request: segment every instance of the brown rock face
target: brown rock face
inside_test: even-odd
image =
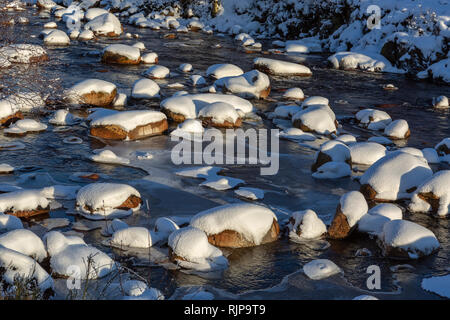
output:
[[[9,214],[15,216],[19,218],[27,218],[38,215],[47,214],[49,213],[50,209],[49,207],[45,208],[38,207],[38,208],[34,210],[22,211],[5,211],[6,214]]]
[[[127,210],[137,208],[142,202],[141,198],[138,197],[134,195],[131,195],[119,206],[114,209]],[[94,213],[94,209],[88,206],[83,206],[85,207],[83,208],[92,213]]]
[[[432,210],[435,214],[438,211],[440,204],[439,205],[440,199],[440,198],[436,196],[431,192],[427,192],[429,193],[419,193],[418,196],[421,199],[429,203],[432,208]]]
[[[132,65],[139,64],[141,60],[141,56],[137,60],[129,59],[128,57],[106,51],[105,51],[102,56],[101,60],[103,63],[114,64],[125,64]]]
[[[312,129],[302,123],[301,119],[295,119],[293,123],[293,126],[300,129],[305,132],[314,132],[316,131]],[[335,125],[337,128],[337,121],[335,121]],[[334,133],[336,133],[336,131],[331,132]]]
[[[445,144],[441,144],[443,145],[439,146],[438,150],[437,148],[438,153],[449,154],[450,154],[450,148],[448,148]]]
[[[80,178],[86,179],[93,180],[95,181],[99,179],[101,177],[97,174],[93,173],[94,174],[80,176]]]
[[[180,123],[184,122],[186,120],[185,116],[181,114],[175,113],[167,109],[163,109],[161,110],[165,115],[166,113],[167,118],[170,119],[175,122]]]
[[[24,118],[23,114],[19,111],[14,114],[0,119],[0,126],[4,126],[6,127],[10,125],[10,124],[15,122],[19,120]]]
[[[264,99],[268,97],[271,91],[271,87],[270,86],[265,89],[261,91],[259,95],[261,99]]]
[[[256,245],[255,243],[244,238],[242,234],[232,230],[225,230],[220,233],[208,236],[208,242],[215,246],[222,247],[235,248],[252,247]],[[279,226],[275,218],[272,225],[270,229],[264,237],[261,244],[269,243],[277,240],[280,230]]]
[[[360,187],[360,191],[364,196],[366,199],[367,200],[375,200],[377,195],[377,193],[370,185],[366,184],[365,184]]]
[[[84,93],[81,97],[82,102],[86,104],[101,107],[106,107],[111,105],[116,97],[117,91],[115,88],[111,93],[90,91],[92,92],[85,94]]]
[[[324,153],[320,152],[319,153],[315,162],[312,166],[311,169],[313,172],[316,172],[318,168],[322,166],[324,164],[332,161],[332,158],[328,155]]]
[[[328,236],[332,239],[343,239],[349,236],[353,230],[354,229],[349,226],[346,216],[342,213],[340,205],[339,204],[336,210],[336,213],[330,226],[328,230]]]
[[[167,33],[169,34],[166,34],[162,37],[165,39],[176,39],[176,34],[172,33]]]
[[[166,119],[156,122],[136,127],[136,128],[128,132],[119,126],[117,125],[108,125],[102,126],[92,127],[90,131],[91,135],[105,139],[114,140],[124,140],[128,138],[130,140],[136,140],[141,139],[152,136],[161,134],[168,129],[168,123]]]
[[[239,118],[233,123],[226,121],[222,123],[213,122],[215,121],[210,117],[199,117],[200,120],[202,120],[202,125],[205,127],[210,126],[218,128],[237,128],[241,126],[242,124],[242,120],[243,119]]]

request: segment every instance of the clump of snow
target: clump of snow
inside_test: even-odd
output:
[[[188,73],[186,72],[191,72],[193,70],[193,66],[191,64],[187,63],[184,63],[180,64],[180,65],[178,69],[183,72]]]
[[[292,118],[292,122],[295,127],[299,125],[295,123],[301,123],[300,128],[305,131],[306,128],[316,133],[325,135],[330,134],[336,131],[336,126],[333,112],[328,106],[324,105],[314,105],[307,108],[295,114]]]
[[[122,288],[126,296],[123,298],[126,300],[164,300],[164,295],[157,289],[153,288],[149,288],[145,282],[137,280],[127,280],[122,284]]]
[[[232,105],[225,102],[215,102],[205,106],[199,111],[198,116],[200,119],[205,118],[211,118],[212,123],[221,124],[228,122],[233,124],[239,119],[239,115],[235,108]]]
[[[171,234],[173,232],[179,229],[179,227],[172,219],[164,217],[160,217],[155,221],[155,225],[154,229],[158,234],[167,236]]]
[[[60,126],[72,125],[80,121],[79,120],[79,119],[71,114],[68,110],[64,110],[62,109],[56,111],[49,120],[49,123],[55,125],[62,125]]]
[[[368,211],[368,206],[365,198],[360,192],[356,191],[352,191],[343,195],[340,199],[340,210],[346,217],[350,228],[356,225],[363,215],[364,216]]]
[[[385,127],[384,132],[385,135],[392,139],[402,139],[406,138],[409,134],[409,126],[406,120],[400,119],[398,120],[392,121],[390,124]]]
[[[84,17],[85,17],[86,20],[90,21],[101,15],[108,13],[108,11],[104,9],[100,8],[91,8],[87,10]]]
[[[168,245],[174,254],[183,259],[177,259],[176,261],[182,268],[193,269],[200,271],[208,271],[224,269],[228,267],[228,262],[219,249],[211,245],[208,241],[207,235],[203,231],[193,227],[185,227],[174,232],[169,236]]]
[[[8,164],[4,163],[2,164],[0,164],[0,174],[10,173],[14,172],[15,168],[12,166]]]
[[[443,109],[449,108],[450,106],[448,98],[445,96],[440,96],[436,98],[433,98],[432,104],[434,108]]]
[[[263,73],[256,70],[252,70],[239,76],[229,77],[223,77],[219,79],[214,82],[214,86],[217,88],[221,88],[222,90],[236,94],[245,98],[260,98],[263,92],[270,88],[270,81],[268,76]]]
[[[274,117],[287,119],[291,119],[293,115],[294,115],[302,110],[298,105],[278,105],[274,110],[272,116]]]
[[[130,228],[125,228],[115,231],[111,238],[110,245],[114,247],[121,248],[148,248],[152,246],[157,240],[154,233],[153,235],[147,228],[141,227],[128,227]]]
[[[245,187],[241,187],[233,192],[239,196],[250,200],[259,200],[264,198],[264,191],[260,189],[256,188]]]
[[[46,198],[42,196],[40,190],[19,190],[17,191],[9,192],[4,194],[0,194],[0,212],[11,212],[30,211],[35,210],[39,208],[46,208],[49,206],[49,202]]]
[[[356,137],[350,134],[343,134],[336,137],[336,140],[345,143],[347,145],[349,145],[353,143],[357,142]]]
[[[128,224],[119,219],[113,219],[111,222],[106,224],[107,225],[103,227],[101,231],[101,234],[105,236],[110,236],[116,232],[116,231],[128,228],[129,227]]]
[[[142,42],[137,42],[131,46],[133,46],[133,47],[137,48],[142,51],[146,49],[145,46],[146,45]]]
[[[92,30],[96,35],[105,36],[119,36],[123,30],[120,22],[117,17],[110,13],[105,13],[96,17],[84,25],[84,29],[88,30]]]
[[[119,126],[128,132],[131,131],[137,127],[140,126],[161,121],[168,118],[162,112],[149,110],[150,111],[140,110],[136,110],[134,111],[124,111],[116,113],[102,117],[97,118],[90,123],[91,127],[100,126],[115,125]]]
[[[333,68],[338,69],[349,70],[358,69],[366,71],[377,72],[405,73],[403,71],[392,66],[392,65],[384,56],[377,54],[372,53],[368,54],[368,53],[365,54],[353,52],[338,52],[328,58],[329,63]]]
[[[439,155],[438,155],[437,151],[433,148],[423,148],[422,151],[423,156],[427,161],[430,164],[435,164],[440,163]]]
[[[131,96],[136,99],[147,99],[160,98],[159,94],[160,88],[158,84],[154,81],[150,79],[141,79],[136,81],[133,85]]]
[[[159,65],[155,65],[150,67],[142,74],[146,77],[153,79],[163,79],[167,77],[169,75],[170,71],[167,67]]]
[[[371,130],[384,130],[386,126],[390,124],[392,121],[391,117],[386,112],[378,110],[372,109],[365,109],[358,111],[355,116],[358,121],[362,126],[366,127]]]
[[[25,134],[29,132],[39,132],[44,131],[47,129],[47,125],[44,124],[37,121],[33,119],[22,119],[24,120],[19,120],[16,122],[10,125],[10,127],[6,129],[4,129],[4,133],[11,134],[16,134],[20,135]]]
[[[147,64],[156,64],[158,61],[158,57],[157,53],[151,52],[152,53],[147,53],[143,55],[142,54],[141,61],[142,63]]]
[[[57,28],[57,26],[56,22],[52,22],[54,21],[46,23],[44,25],[45,30],[46,29],[50,29]]]
[[[217,177],[212,177],[208,178],[205,182],[201,183],[200,186],[208,187],[219,191],[223,191],[235,188],[238,185],[243,184],[246,182],[243,180],[235,178],[227,177],[215,176]]]
[[[102,80],[96,79],[87,79],[77,83],[65,92],[66,99],[71,103],[82,103],[83,99],[82,96],[87,94],[94,93],[105,93],[109,95],[113,93],[117,89],[116,85],[110,82]]]
[[[206,71],[206,75],[213,78],[218,79],[226,77],[230,77],[239,76],[245,73],[244,72],[243,70],[237,66],[232,64],[217,64],[210,66]]]
[[[8,232],[0,236],[0,246],[19,252],[23,254],[31,257],[37,261],[42,262],[47,256],[47,252],[42,241],[36,234],[29,230],[23,229],[16,229]]]
[[[110,54],[117,55],[128,58],[130,60],[135,61],[139,61],[141,55],[140,52],[139,48],[134,47],[132,46],[121,44],[111,44],[104,48],[102,52],[102,56],[106,53]]]
[[[295,75],[308,76],[312,74],[311,70],[307,67],[302,65],[290,62],[285,61],[266,58],[255,58],[253,62],[254,64],[254,68],[273,75]]]
[[[326,259],[316,259],[318,260],[313,260],[304,265],[303,268],[304,273],[312,280],[321,280],[337,274],[341,272],[341,270],[335,263],[330,260]]]
[[[202,86],[206,84],[206,82],[205,78],[200,75],[192,75],[190,78],[191,81],[194,87],[197,86]]]
[[[101,163],[114,164],[120,164],[125,165],[130,163],[130,160],[126,158],[117,156],[115,153],[110,150],[103,150],[99,152],[98,153],[91,156],[88,158],[93,161]]]
[[[123,93],[118,93],[115,98],[112,105],[114,106],[112,107],[124,107],[127,103],[127,95]]]
[[[352,163],[367,165],[371,165],[386,155],[386,148],[380,144],[372,142],[360,142],[358,143],[354,143],[349,146],[351,157]]]
[[[327,232],[326,226],[313,210],[307,209],[308,210],[294,212],[290,215],[294,222],[288,225],[289,229],[289,237],[292,239],[297,239],[301,240],[308,239],[315,239],[320,237]]]
[[[274,220],[277,220],[276,216],[270,209],[254,204],[232,204],[216,207],[196,214],[191,220],[190,225],[204,231],[209,235],[218,234],[225,230],[233,230],[243,235],[245,239],[257,245],[259,245],[267,233],[271,228]]]
[[[95,37],[94,33],[90,30],[85,30],[78,35],[78,40],[87,41],[87,40],[91,40]]]
[[[282,97],[284,98],[282,99],[293,100],[302,100],[305,98],[304,95],[303,90],[299,88],[291,88],[287,90],[286,90]]]
[[[450,58],[447,58],[435,63],[431,65],[425,70],[418,73],[417,76],[422,79],[425,78],[429,78],[439,82],[450,83]]]
[[[386,203],[382,204],[379,204],[374,207],[368,211],[368,213],[361,217],[358,223],[358,230],[372,235],[379,235],[383,230],[384,224],[389,221],[398,219],[402,220],[402,210],[397,206],[393,204]]]
[[[44,44],[47,45],[69,45],[70,43],[70,39],[67,34],[63,31],[59,30],[54,30],[50,32],[44,37]]]
[[[379,300],[379,299],[373,296],[369,295],[362,295],[358,296],[352,299],[353,300]]]
[[[343,162],[329,161],[331,162],[327,162],[318,168],[317,167],[317,171],[312,174],[313,177],[317,179],[337,179],[339,178],[351,176],[351,169],[349,165],[347,163]]]
[[[204,131],[204,129],[201,121],[193,119],[188,119],[178,125],[176,129],[171,132],[170,135],[176,137],[182,137],[185,139],[198,140],[202,140],[202,135]]]

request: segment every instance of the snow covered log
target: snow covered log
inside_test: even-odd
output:
[[[132,46],[121,44],[112,44],[103,49],[102,54],[101,60],[103,63],[116,64],[139,64],[141,61],[141,57],[140,50],[137,48]]]
[[[49,202],[46,198],[41,195],[40,190],[20,190],[11,192],[8,193],[0,194],[0,212],[13,215],[17,217],[24,218],[47,213],[50,211]]]
[[[162,112],[137,110],[138,111],[124,111],[98,118],[90,123],[91,128],[90,131],[91,135],[105,139],[118,140],[137,140],[152,136],[161,134],[168,129],[168,124],[166,115]]]
[[[203,231],[207,234],[209,243],[221,247],[239,248],[255,246],[266,243],[272,242],[278,240],[279,230],[279,226],[275,214],[269,209],[265,207],[253,204],[231,204],[217,207],[196,214],[191,220],[190,225]]]
[[[253,70],[238,76],[221,78],[215,81],[214,84],[215,87],[221,90],[225,93],[229,92],[245,98],[265,99],[270,93],[271,88],[270,83],[269,77],[263,73],[257,70]]]
[[[311,76],[312,74],[311,70],[308,67],[295,63],[272,59],[266,58],[255,58],[254,61],[254,68],[264,73],[272,75],[291,76]]]
[[[86,79],[76,84],[69,89],[65,93],[65,98],[69,103],[76,104],[78,103],[102,107],[110,106],[113,102],[115,98],[117,93],[117,89],[115,84],[103,80],[95,79]]]
[[[349,236],[356,227],[359,220],[367,213],[368,209],[368,205],[364,197],[360,192],[356,191],[352,191],[345,194],[341,197],[340,202],[336,210],[336,212],[331,224],[328,230],[328,234],[330,238],[335,239],[343,239]]]

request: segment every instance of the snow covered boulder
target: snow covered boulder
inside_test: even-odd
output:
[[[435,146],[436,151],[441,155],[446,155],[450,154],[450,138],[445,138]]]
[[[157,111],[152,111],[139,110],[135,111],[124,111],[98,118],[90,122],[91,129],[90,130],[91,135],[106,139],[119,140],[136,140],[145,138],[151,136],[161,134],[168,129],[168,124],[166,116],[164,113]]]
[[[266,58],[257,58],[253,60],[254,68],[258,70],[267,74],[273,75],[290,76],[308,76],[313,75],[311,71],[308,67],[295,63],[272,59]]]
[[[89,157],[92,161],[102,163],[113,164],[117,164],[126,165],[130,163],[130,160],[127,158],[118,156],[113,152],[110,150],[101,150],[99,151],[94,151],[95,154]]]
[[[8,232],[0,236],[0,246],[19,252],[30,257],[39,262],[42,262],[47,256],[47,252],[45,248],[44,244],[40,238],[33,232],[29,230],[25,229],[16,229]]]
[[[8,99],[2,99],[4,100],[0,100],[0,126],[8,126],[18,120],[23,119],[23,114],[19,111],[17,109],[14,103]]]
[[[317,171],[312,173],[312,177],[318,179],[337,179],[351,176],[351,166],[344,162],[334,161],[330,161],[332,162],[327,162],[319,167],[318,166]]]
[[[178,125],[177,128],[170,133],[171,136],[185,137],[186,138],[194,136],[194,140],[198,134],[199,140],[205,130],[202,125],[202,122],[194,119],[188,119]]]
[[[398,206],[394,204],[388,203],[383,203],[377,205],[369,210],[367,214],[363,215],[358,222],[358,231],[372,235],[378,236],[383,230],[384,224],[392,220],[402,219],[403,214],[402,209]]]
[[[94,39],[95,35],[94,34],[91,30],[85,30],[79,34],[78,39],[78,40],[85,41],[91,40]]]
[[[288,227],[289,231],[289,237],[292,239],[306,240],[319,238],[324,235],[327,231],[326,226],[313,210],[308,209],[303,211],[293,212],[289,221]]]
[[[356,227],[359,220],[367,213],[368,209],[368,205],[364,196],[360,192],[356,191],[352,191],[345,194],[341,197],[340,202],[336,210],[336,212],[331,224],[328,230],[328,234],[330,238],[335,239],[343,239],[349,236]]]
[[[439,242],[433,232],[422,226],[412,222],[404,220],[393,220],[384,224],[383,231],[379,236],[378,243],[382,249],[385,256],[408,259],[415,259],[432,254],[438,250],[440,246]]]
[[[351,153],[349,147],[343,143],[339,141],[335,140],[331,140],[326,142],[321,145],[319,151],[316,152],[314,159],[314,163],[311,168],[312,172],[316,172],[319,167],[328,162],[344,162],[350,165],[352,161],[351,157]]]
[[[116,64],[139,64],[141,60],[141,56],[140,51],[138,48],[132,46],[121,44],[112,44],[103,49],[102,54],[101,60],[103,63]]]
[[[108,12],[108,11],[104,9],[100,8],[91,8],[87,10],[84,17],[87,21],[90,21],[103,14],[109,13]]]
[[[200,120],[202,120],[204,127],[209,125],[214,127],[231,128],[240,127],[242,123],[242,119],[240,118],[238,113],[235,108],[231,105],[227,103],[223,102],[215,102],[205,106],[199,111],[198,116]]]
[[[57,6],[57,5],[54,1],[50,0],[37,0],[36,3],[37,7],[43,9],[48,10],[52,9],[52,8]]]
[[[440,96],[436,98],[433,98],[432,104],[434,108],[441,109],[446,109],[450,107],[449,99],[445,96]]]
[[[410,130],[407,121],[402,119],[397,120],[393,121],[390,124],[385,127],[384,132],[385,135],[392,140],[405,139],[409,137],[410,135]]]
[[[84,29],[93,31],[96,36],[116,37],[121,35],[123,31],[123,28],[118,18],[114,15],[110,13],[105,13],[100,15],[93,19],[89,22],[85,24]]]
[[[450,213],[450,170],[443,170],[436,173],[431,177],[422,183],[413,194],[409,208],[413,212],[432,212],[436,214],[440,217],[447,217]]]
[[[208,238],[205,232],[194,227],[185,227],[174,232],[168,237],[169,255],[170,260],[178,264],[180,267],[188,269],[194,269],[200,271],[205,271],[222,270],[228,268],[228,261],[223,255],[220,249],[216,248],[208,242]]]
[[[337,123],[333,112],[329,106],[325,105],[312,105],[303,110],[296,113],[292,118],[292,122],[293,126],[302,130],[306,132],[311,132],[323,135],[328,135],[336,132],[337,127],[336,123]]]
[[[401,72],[397,68],[393,67],[389,61],[381,55],[377,54],[371,54],[371,56],[364,54],[353,52],[338,52],[328,58],[328,62],[334,69],[351,70],[359,69],[361,70],[373,72]]]
[[[72,115],[68,110],[60,109],[61,110],[57,110],[49,120],[49,123],[53,125],[59,125],[63,126],[72,125],[78,122],[80,120],[79,119]]]
[[[365,127],[371,130],[384,130],[386,126],[390,124],[392,121],[391,117],[386,112],[378,110],[372,109],[363,109],[356,113],[355,117],[361,126]]]
[[[143,73],[143,77],[144,76],[151,79],[163,79],[167,77],[169,75],[170,71],[167,67],[159,65],[155,65],[150,67]]]
[[[215,64],[211,66],[206,70],[206,76],[216,79],[218,79],[226,77],[233,77],[242,75],[244,72],[241,68],[235,65],[231,64]]]
[[[145,64],[157,64],[158,62],[158,57],[157,53],[153,52],[149,52],[151,53],[147,53],[143,55],[142,54],[141,62]]]
[[[243,75],[232,77],[227,77],[221,78],[215,81],[214,84],[215,87],[221,89],[224,93],[229,92],[235,94],[244,98],[265,98],[269,95],[271,87],[270,86],[270,81],[268,76],[256,70],[251,71],[243,74]]]
[[[62,46],[69,45],[70,43],[70,39],[67,34],[63,31],[59,30],[54,30],[50,32],[44,37],[44,45]]]
[[[362,175],[360,180],[361,186],[360,190],[368,200],[383,201],[395,201],[400,199],[409,198],[419,185],[425,180],[432,176],[433,172],[424,158],[418,157],[405,152],[397,152],[390,153],[376,162]]]
[[[110,241],[110,246],[122,249],[129,248],[150,248],[157,240],[154,233],[153,235],[147,228],[141,227],[131,227],[118,230],[114,232]]]
[[[136,189],[126,184],[108,183],[92,183],[94,184],[89,184],[81,188],[77,193],[76,204],[77,209],[88,215],[100,215],[106,218],[115,214],[118,210],[127,211],[135,211],[139,209],[142,202],[140,194]]]
[[[77,83],[66,91],[65,95],[66,99],[69,103],[76,104],[84,104],[102,107],[110,106],[113,102],[116,96],[117,92],[117,88],[115,84],[103,80],[95,79],[87,79]]]
[[[42,47],[38,45],[30,44],[11,44],[13,45],[4,46],[0,48],[0,57],[6,60],[10,63],[26,64],[42,62],[48,60],[48,56],[46,50]]]
[[[443,83],[446,84],[450,83],[450,57],[446,58],[448,59],[444,59],[429,66],[426,70],[422,71],[417,74],[418,78],[422,79],[426,79],[427,78],[439,83]]]
[[[351,155],[351,160],[353,164],[371,165],[386,155],[386,148],[382,145],[377,143],[371,142],[357,142],[359,143],[354,143],[349,146],[350,151]]]
[[[150,79],[141,79],[136,81],[133,85],[131,96],[134,99],[152,99],[159,98],[160,87],[159,86],[156,82]]]
[[[190,225],[203,231],[207,234],[209,243],[221,247],[229,247],[234,248],[249,247],[271,242],[277,240],[279,232],[279,226],[275,214],[269,209],[265,207],[253,204],[233,204],[216,207],[196,214],[191,220]]]
[[[301,101],[305,99],[305,97],[302,89],[298,88],[291,88],[287,90],[286,90],[282,97],[284,98],[282,99],[288,100]]]
[[[40,190],[19,190],[11,192],[8,193],[0,194],[0,212],[13,215],[17,217],[30,217],[36,215],[48,213],[50,211],[49,202],[46,198],[41,195]]]

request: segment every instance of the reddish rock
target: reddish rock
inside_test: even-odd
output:
[[[81,95],[80,100],[84,103],[90,105],[101,107],[105,107],[110,106],[113,102],[115,98],[117,93],[117,89],[114,89],[111,93],[103,92],[92,91],[88,93]]]
[[[101,60],[103,63],[114,64],[122,64],[135,65],[140,63],[141,59],[141,56],[137,59],[131,59],[128,57],[116,53],[108,52],[110,51],[105,51],[102,56]]]
[[[242,124],[242,120],[243,119],[239,118],[233,123],[229,122],[230,121],[225,121],[222,123],[214,122],[212,118],[210,117],[199,117],[200,120],[202,120],[202,124],[204,127],[213,126],[211,127],[222,128],[237,128],[241,126]]]
[[[4,126],[6,127],[10,125],[10,124],[22,119],[24,119],[24,118],[23,114],[19,111],[11,115],[0,119],[0,126]]]
[[[168,123],[166,119],[156,122],[136,127],[136,128],[128,132],[121,127],[117,125],[109,125],[92,127],[90,131],[91,135],[105,139],[116,140],[126,140],[124,139],[135,140],[142,139],[148,137],[161,134],[168,129]]]

